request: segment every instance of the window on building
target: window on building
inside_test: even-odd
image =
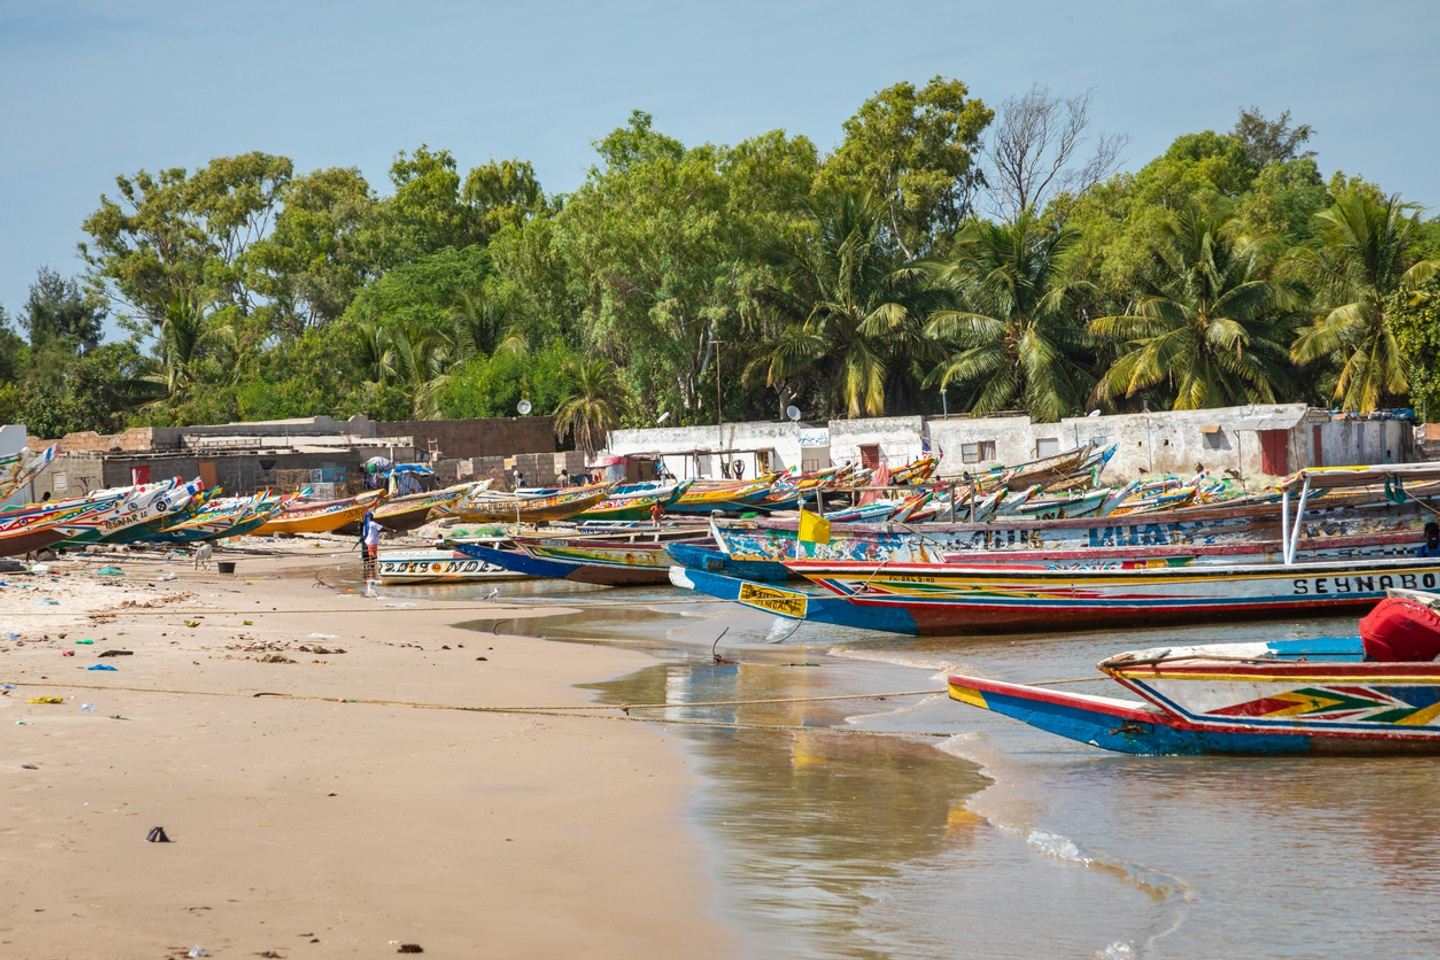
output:
[[[1044,458],[1056,455],[1060,452],[1060,444],[1058,438],[1037,438],[1035,444],[1035,454],[1036,458]]]
[[[962,462],[967,464],[987,462],[996,460],[996,442],[992,440],[983,440],[978,442],[962,444],[961,449]]]

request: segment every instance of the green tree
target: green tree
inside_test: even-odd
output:
[[[284,337],[298,337],[304,330],[338,320],[362,285],[378,270],[369,235],[375,228],[377,201],[367,182],[355,168],[327,168],[292,179],[280,189],[281,210],[275,218],[272,232],[251,246],[244,264],[248,283],[270,302],[269,326]]]
[[[1421,226],[1415,205],[1403,202],[1398,195],[1383,197],[1364,187],[1348,186],[1337,192],[1334,205],[1317,215],[1318,248],[1298,250],[1294,264],[1315,288],[1318,314],[1300,333],[1290,350],[1293,361],[1304,366],[1323,363],[1335,370],[1333,399],[1347,409],[1365,412],[1376,409],[1388,398],[1402,397],[1410,390],[1400,349],[1387,318],[1387,297],[1425,281],[1440,268],[1440,259],[1419,259],[1414,248]]]
[[[1440,276],[1432,276],[1423,282],[1397,288],[1386,297],[1383,308],[1404,360],[1412,401],[1425,421],[1440,419]]]
[[[529,219],[547,212],[546,199],[530,162],[513,159],[496,162],[492,161],[469,170],[461,191],[462,199],[470,208],[481,235],[487,240],[503,227],[520,225]]]
[[[972,220],[961,233],[950,258],[924,263],[921,269],[954,299],[952,306],[932,312],[924,332],[950,355],[931,373],[931,381],[943,389],[954,382],[974,389],[973,410],[983,414],[998,412],[1021,402],[1035,421],[1053,421],[1076,412],[1094,380],[1076,359],[1087,346],[1087,337],[1077,321],[1070,301],[1086,283],[1067,279],[1062,263],[1078,237],[1073,228],[1047,226],[1029,209],[1004,226]]]
[[[621,419],[623,390],[617,370],[613,363],[602,358],[587,358],[575,362],[568,368],[573,380],[573,388],[554,411],[556,436],[562,440],[573,434],[577,446],[590,458],[607,443],[609,431],[619,426]]]
[[[99,345],[106,312],[103,303],[92,293],[83,293],[74,279],[65,280],[55,271],[42,267],[30,289],[26,304],[19,320],[28,335],[32,350],[41,350],[53,347],[72,353],[87,353]]]
[[[82,224],[90,239],[79,247],[90,269],[89,278],[97,287],[153,327],[160,327],[171,304],[178,299],[216,296],[248,313],[253,305],[253,295],[244,282],[243,260],[248,250],[269,231],[281,191],[293,172],[290,159],[253,151],[233,157],[219,157],[190,175],[181,167],[117,177],[118,201],[102,195],[99,209]]]
[[[911,310],[917,286],[913,277],[900,271],[887,239],[886,210],[871,198],[847,191],[821,196],[814,207],[819,234],[795,244],[785,251],[780,283],[768,291],[767,302],[776,307],[781,326],[760,340],[760,356],[750,362],[746,373],[753,382],[763,370],[767,386],[784,388],[785,381],[808,372],[818,377],[824,387],[828,409],[855,417],[884,414],[896,376],[924,356],[930,346],[922,339],[920,316]]]
[[[1101,402],[1112,405],[1164,384],[1163,398],[1175,409],[1194,409],[1241,403],[1274,403],[1286,381],[1284,291],[1263,276],[1257,245],[1235,238],[1234,223],[1196,205],[1175,216],[1152,251],[1155,281],[1147,281],[1131,313],[1098,318],[1090,324],[1091,333],[1123,343],[1123,353],[1101,377],[1095,393]]]
[[[890,233],[907,258],[929,249],[935,235],[954,232],[970,213],[975,191],[983,181],[977,158],[982,133],[993,118],[993,111],[978,99],[970,97],[965,83],[937,76],[920,89],[907,81],[885,88],[866,101],[844,125],[845,140],[824,165],[819,184],[823,190],[845,189],[873,195],[883,206]]]

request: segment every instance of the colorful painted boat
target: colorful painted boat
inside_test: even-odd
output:
[[[432,517],[432,511],[444,512],[469,491],[469,484],[452,486],[438,490],[416,493],[386,500],[373,509],[374,519],[388,531],[400,532],[412,530],[424,525]],[[355,520],[339,528],[336,532],[358,536],[360,532],[360,520]]]
[[[167,527],[144,538],[144,542],[174,544],[198,543],[245,535],[260,527],[279,511],[282,505],[282,498],[267,491],[249,497],[216,499],[193,517]]]
[[[606,484],[563,489],[558,493],[534,496],[525,496],[495,491],[484,491],[461,502],[451,509],[451,514],[466,523],[532,523],[549,522],[571,518],[600,503],[609,496],[611,488]]]
[[[185,484],[175,478],[166,481],[118,489],[122,497],[108,507],[81,513],[60,522],[59,526],[65,529],[66,535],[57,546],[72,548],[98,542],[107,535],[118,534],[133,527],[144,525],[154,519],[171,515],[186,505],[204,486],[199,477]]]
[[[683,481],[677,483],[628,491],[620,490],[573,517],[578,522],[639,521],[651,519],[654,507],[658,505],[663,511],[678,500],[692,485],[694,481]]]
[[[783,564],[772,561],[754,561],[734,560],[724,553],[709,546],[693,543],[675,543],[667,545],[666,549],[672,560],[680,566],[750,581],[767,582],[781,582],[797,579]]]
[[[1089,745],[1131,754],[1380,754],[1440,752],[1440,662],[1431,660],[1374,659],[1369,636],[1157,648],[1123,653],[1101,662],[1098,669],[1141,698],[1143,702],[961,675],[949,677],[948,694],[957,701],[1009,716],[1041,729]]]
[[[126,544],[140,542],[166,528],[188,520],[199,514],[208,504],[218,497],[221,491],[219,487],[201,491],[194,496],[181,508],[156,516],[150,520],[125,529],[102,536],[98,542],[106,544]]]
[[[453,547],[466,555],[530,576],[612,586],[666,583],[671,562],[664,540],[644,542],[608,542],[602,539],[575,538],[571,539],[517,541],[512,548],[503,549],[456,541]]]
[[[386,584],[472,583],[485,581],[522,579],[524,575],[466,555],[458,550],[426,550],[382,553],[377,557],[377,574],[380,582]]]
[[[727,576],[691,566],[676,566],[669,568],[668,577],[673,585],[787,619],[893,633],[913,633],[912,623],[904,612],[879,608],[858,608],[844,599],[825,594],[779,586],[771,582],[762,582]]]
[[[771,473],[750,481],[697,481],[667,508],[667,512],[681,514],[695,514],[708,516],[715,511],[741,512],[753,508],[767,497],[780,474]]]
[[[893,562],[787,561],[787,567],[858,606],[890,608],[907,612],[919,634],[959,634],[983,631],[1053,631],[1105,626],[1147,625],[1288,616],[1321,616],[1374,606],[1391,587],[1440,592],[1440,559],[1383,558],[1283,564],[1214,564],[1134,569],[1006,569],[1006,564],[968,565]]]
[[[0,557],[18,556],[47,548],[57,543],[67,535],[66,529],[60,524],[92,508],[89,501],[76,501],[72,500],[44,504],[32,508],[6,512],[0,515]]]
[[[1009,550],[1072,550],[1097,547],[1134,547],[1220,544],[1279,539],[1281,526],[1278,500],[1274,496],[1232,505],[1206,504],[1169,512],[1130,517],[1007,518],[976,522],[929,522],[913,524],[865,523],[834,524],[827,543],[800,542],[797,520],[788,518],[712,518],[711,525],[718,548],[737,559],[814,559],[939,561],[952,554]],[[1434,516],[1427,507],[1440,501],[1394,503],[1376,495],[1364,493],[1328,496],[1318,501],[1305,528],[1312,535],[1351,536],[1410,532],[1418,542],[1424,523]],[[958,511],[964,517],[969,507],[962,505]]]
[[[934,473],[939,464],[939,459],[932,456],[925,456],[905,464],[892,470],[890,476],[890,483],[897,485],[914,485],[923,483],[928,480]]]
[[[32,456],[27,449],[0,458],[0,502],[9,499],[43,471],[54,459],[58,451],[58,444],[52,444],[43,451]]]
[[[250,532],[251,536],[280,535],[291,535],[305,533],[324,533],[337,530],[345,525],[361,518],[381,502],[383,491],[376,490],[353,497],[318,503],[297,499],[284,504],[279,512]]]

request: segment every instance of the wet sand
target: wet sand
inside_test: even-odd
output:
[[[342,595],[316,583],[336,561],[333,557],[242,558],[236,576],[192,572],[188,564],[122,561],[124,577],[96,578],[93,565],[62,564],[61,578],[9,577],[0,592],[0,680],[21,685],[0,698],[7,814],[0,823],[1,956],[21,958],[179,957],[194,944],[216,957],[388,956],[410,942],[437,956],[731,956],[736,945],[716,915],[704,851],[684,822],[685,800],[694,778],[685,756],[654,726],[584,719],[465,713],[338,701],[371,698],[471,705],[581,705],[594,696],[574,684],[616,676],[653,661],[632,651],[492,635],[458,625],[493,616],[542,617],[552,606],[488,613],[471,600],[437,611]],[[162,825],[174,843],[146,843],[146,833]],[[264,691],[324,698],[298,701],[253,696]],[[65,697],[62,704],[28,704],[35,695]],[[97,652],[114,648],[134,655],[100,659]],[[125,685],[175,693],[127,692]]]

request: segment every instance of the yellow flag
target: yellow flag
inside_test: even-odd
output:
[[[828,544],[830,540],[830,532],[831,522],[823,516],[801,508],[800,515],[798,538],[801,542]]]

